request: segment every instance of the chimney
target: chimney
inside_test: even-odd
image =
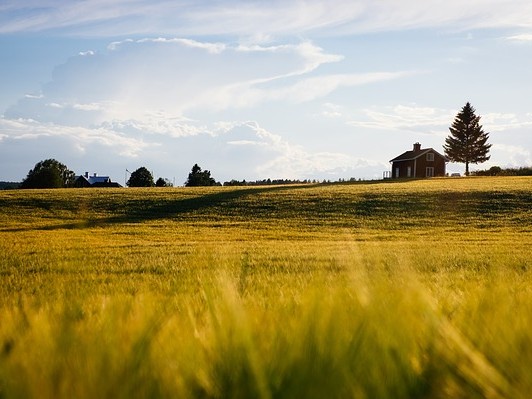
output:
[[[84,176],[86,177],[84,178],[88,178],[89,176],[89,172],[85,172]]]
[[[96,177],[97,177],[97,173],[93,173],[93,176]]]
[[[413,151],[415,152],[419,152],[421,149],[421,145],[418,141],[417,143],[414,143],[413,147]]]

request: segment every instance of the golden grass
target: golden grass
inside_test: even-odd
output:
[[[529,368],[532,363],[532,282],[530,249],[532,242],[532,180],[528,178],[463,178],[389,183],[243,188],[0,191],[0,398],[23,397],[263,397],[369,397],[497,397],[526,398],[532,390]]]

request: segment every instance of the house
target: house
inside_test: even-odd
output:
[[[121,187],[121,185],[115,182],[112,182],[109,176],[98,176],[97,173],[93,173],[93,175],[89,175],[86,171],[84,175],[76,176],[74,186],[83,188],[84,187]]]
[[[415,143],[413,146],[413,150],[404,152],[404,153],[389,161],[392,165],[391,178],[420,178],[445,176],[446,170],[446,164],[448,160],[445,156],[439,153],[432,148],[428,148],[422,149],[420,143]]]

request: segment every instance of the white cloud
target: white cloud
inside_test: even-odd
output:
[[[0,139],[5,145],[0,151],[0,166],[9,159],[4,152],[15,146],[39,149],[40,157],[51,157],[60,148],[64,162],[81,170],[89,166],[83,166],[82,161],[92,163],[94,168],[116,176],[120,176],[120,165],[132,165],[132,160],[156,170],[162,175],[171,176],[174,170],[187,170],[193,163],[197,163],[216,172],[217,178],[228,180],[233,178],[249,180],[267,178],[322,178],[375,177],[370,170],[376,167],[380,170],[383,166],[378,162],[361,159],[343,153],[322,151],[312,152],[299,145],[290,142],[262,127],[256,121],[221,121],[209,126],[203,126],[198,122],[187,120],[174,120],[181,130],[169,131],[166,126],[157,131],[141,122],[135,121],[121,121],[91,128],[65,126],[22,119],[16,120],[0,119]],[[21,177],[24,171],[18,171]]]
[[[510,144],[494,143],[491,149],[492,157],[491,155],[490,165],[494,165],[508,167],[513,167],[532,166],[532,151],[524,147]],[[505,165],[501,165],[496,162],[501,159],[506,159],[507,161]]]
[[[278,90],[272,90],[267,94],[267,98],[274,99],[287,99],[297,102],[304,102],[323,97],[342,87],[350,87],[391,80],[397,79],[409,76],[417,72],[399,71],[401,72],[376,72],[353,74],[334,74],[321,76],[311,77],[303,79],[292,85]]]
[[[43,150],[54,145],[81,156],[98,158],[103,165],[125,158],[137,157],[165,168],[163,163],[194,162],[202,159],[215,160],[226,165],[220,169],[227,177],[263,178],[267,172],[282,178],[281,165],[286,166],[292,177],[303,175],[305,167],[309,167],[308,173],[332,173],[344,164],[357,165],[347,156],[330,152],[312,153],[263,128],[256,122],[220,121],[216,110],[248,109],[265,103],[310,101],[324,96],[339,88],[402,77],[403,73],[336,74],[316,76],[321,65],[341,61],[341,56],[329,53],[309,42],[263,46],[253,45],[221,46],[214,43],[175,39],[156,38],[113,42],[107,52],[99,52],[90,57],[82,56],[74,57],[54,71],[54,80],[43,86],[42,95],[24,98],[8,109],[0,127],[0,134],[5,135],[4,142],[30,141]],[[193,114],[201,109],[199,120],[184,116]],[[182,161],[175,161],[175,151],[184,156]]]
[[[348,32],[368,32],[437,27],[459,29],[525,27],[532,27],[532,4],[527,0],[471,0],[466,3],[461,0],[405,0],[399,2],[395,0],[337,0],[333,2],[322,0],[274,0],[266,2],[258,1],[231,0],[222,2],[203,1],[187,2],[176,2],[163,0],[107,1],[103,0],[60,2],[56,0],[42,0],[38,2],[11,0],[4,0],[0,13],[0,33],[52,30],[95,36],[140,35],[146,34],[203,35],[221,34],[256,38],[263,41],[272,35],[303,34],[310,32],[321,32],[325,34],[336,34]]]
[[[89,145],[96,144],[110,148],[121,156],[136,157],[144,149],[150,145],[142,140],[126,136],[115,131],[103,128],[88,129],[88,128],[58,125],[51,123],[41,123],[37,121],[29,119],[24,119],[12,120],[0,118],[0,132],[3,132],[4,138],[12,140],[37,140],[47,137],[52,137],[61,138],[70,142],[77,148],[83,148]]]
[[[362,115],[358,119],[350,121],[349,124],[361,127],[375,129],[391,130],[414,131],[423,131],[427,133],[440,130],[443,134],[447,134],[447,128],[454,118],[456,114],[455,110],[448,110],[429,107],[422,107],[415,105],[398,105],[393,107],[385,107],[380,109],[370,108],[364,109],[360,111]]]
[[[89,104],[73,104],[72,107],[74,109],[84,111],[98,111],[102,110],[102,104],[98,103],[91,103]]]
[[[502,114],[504,113],[488,113],[481,116],[481,120],[480,122],[483,126],[485,131],[494,132],[498,132],[505,131],[513,129],[524,128],[532,126],[532,115],[520,116],[516,114],[510,113]]]
[[[240,129],[244,128],[244,132],[252,132],[257,139],[229,140],[228,144],[233,146],[242,147],[244,151],[254,148],[268,151],[269,155],[264,161],[254,166],[253,174],[259,178],[290,178],[295,179],[318,178],[332,178],[336,179],[340,177],[346,178],[355,176],[376,177],[368,174],[368,170],[377,167],[379,171],[384,166],[379,162],[357,158],[344,153],[334,152],[310,152],[300,145],[293,144],[285,140],[280,136],[272,133],[263,128],[256,122],[237,123],[233,124],[233,128],[224,134],[234,136]]]
[[[104,128],[125,134],[162,135],[170,137],[185,137],[198,135],[206,130],[200,126],[199,127],[191,123],[187,123],[185,119],[173,117],[161,117],[148,115],[141,120],[136,120],[132,119],[126,120],[114,120],[105,122],[100,125]]]
[[[381,170],[386,170],[390,167],[384,163],[376,161],[357,158],[343,153],[325,152],[310,153],[299,147],[290,148],[284,153],[261,166],[256,171],[262,176],[274,176],[277,178],[310,179],[318,177],[319,179],[330,178],[334,180],[341,178],[361,177],[368,178],[379,178]],[[375,170],[379,171],[375,174]]]
[[[107,47],[108,50],[113,51],[117,50],[118,49],[123,45],[127,43],[132,43],[135,41],[132,39],[124,39],[126,40],[119,41],[115,41],[110,43]]]
[[[164,38],[161,37],[153,39],[151,38],[146,38],[138,40],[137,43],[147,43],[149,42],[154,43],[173,44],[177,44],[192,48],[196,48],[205,50],[209,53],[214,54],[220,54],[225,50],[227,46],[222,43],[216,43],[200,42],[195,40],[180,38]]]
[[[162,111],[167,115],[179,116],[196,109],[215,111],[239,108],[250,108],[262,103],[275,101],[304,102],[323,97],[342,87],[349,87],[408,76],[412,72],[391,72],[318,75],[318,70],[322,65],[342,61],[343,56],[329,53],[308,41],[297,44],[286,44],[267,46],[222,45],[218,43],[202,42],[185,39],[146,38],[110,43],[108,53],[98,53],[91,57],[80,56],[70,60],[54,72],[54,79],[43,88],[43,96],[27,98],[7,110],[6,116],[28,118],[39,114],[42,121],[71,124],[78,119],[86,126],[116,120],[143,120],[146,114]],[[81,116],[79,112],[93,112]]]
[[[465,63],[466,61],[464,58],[460,57],[450,57],[444,60],[447,62],[447,63],[457,65]]]
[[[510,36],[505,39],[516,42],[524,42],[529,43],[527,42],[532,42],[532,34],[520,34],[518,35]]]
[[[360,115],[355,119],[348,122],[350,125],[372,129],[393,130],[430,133],[442,135],[448,135],[448,128],[452,123],[456,116],[457,110],[442,109],[429,107],[423,107],[415,105],[399,105],[391,107],[369,108],[360,110]],[[500,132],[532,126],[532,115],[519,115],[511,113],[487,113],[481,115],[480,122],[486,132]]]
[[[247,140],[235,140],[233,141],[228,141],[227,143],[228,145],[243,146],[264,146],[267,144],[259,141]]]
[[[322,109],[321,115],[327,118],[339,118],[343,116],[342,113],[342,107],[339,105],[331,103],[324,103],[322,106],[323,111]]]

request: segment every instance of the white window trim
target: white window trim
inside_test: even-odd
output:
[[[434,177],[434,167],[426,167],[426,177]]]
[[[426,154],[426,160],[429,161],[434,161],[434,153],[429,152],[429,153]]]

